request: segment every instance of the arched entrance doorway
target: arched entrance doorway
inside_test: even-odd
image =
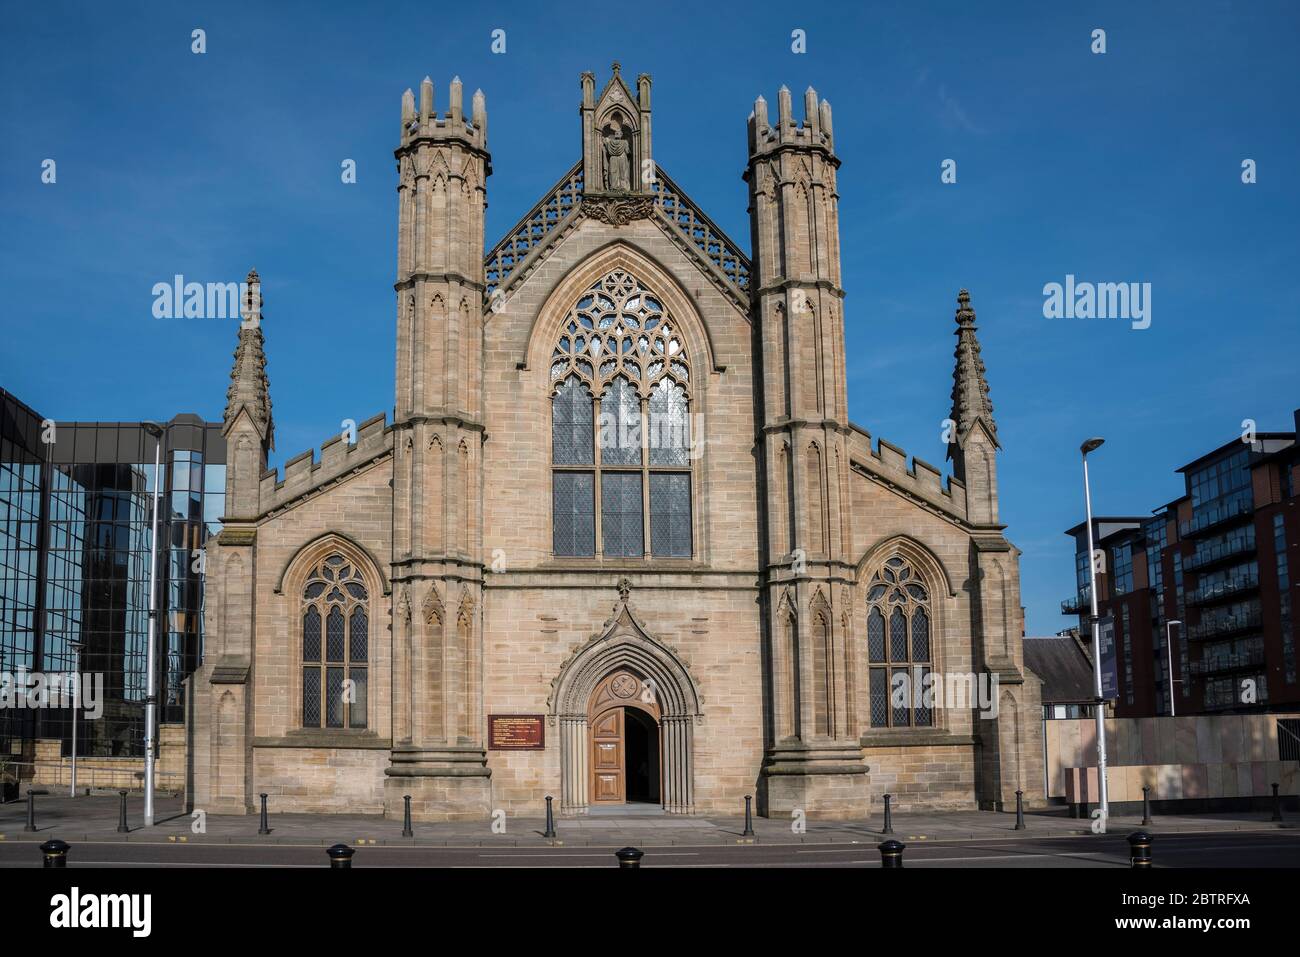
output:
[[[627,669],[620,669],[601,681],[593,693],[589,709],[588,725],[591,732],[591,766],[590,800],[593,805],[636,803],[662,804],[659,709],[652,686]]]
[[[548,707],[551,722],[559,726],[561,814],[586,814],[590,807],[648,798],[669,813],[694,814],[694,727],[703,714],[699,693],[684,663],[670,647],[650,636],[630,608],[627,595],[631,583],[620,582],[620,600],[600,631],[573,652],[554,679]]]

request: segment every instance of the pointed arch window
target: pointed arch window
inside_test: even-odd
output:
[[[867,595],[867,647],[869,666],[870,723],[873,728],[928,727],[933,726],[933,708],[926,705],[925,678],[932,672],[933,658],[929,591],[919,575],[903,558],[896,556],[886,561],[872,578]]]
[[[629,558],[690,558],[693,552],[691,508],[693,477],[689,412],[691,371],[683,340],[659,298],[626,270],[615,270],[590,288],[567,315],[551,358],[550,375],[552,384],[553,552],[558,556]]]
[[[315,567],[304,588],[301,613],[302,631],[302,724],[304,728],[367,728],[367,716],[369,624],[368,592],[359,570],[340,554],[332,554]]]

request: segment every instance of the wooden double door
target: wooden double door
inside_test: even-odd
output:
[[[652,687],[629,671],[619,671],[606,678],[593,693],[589,715],[591,747],[591,803],[597,805],[633,803],[662,803],[661,756],[658,707]]]

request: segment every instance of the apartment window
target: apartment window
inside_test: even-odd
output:
[[[1135,701],[1135,694],[1133,686],[1133,663],[1130,610],[1127,604],[1122,607],[1121,612],[1124,668],[1125,700],[1128,705],[1133,705]]]
[[[1192,502],[1194,508],[1211,501],[1225,497],[1237,491],[1250,487],[1249,449],[1242,449],[1219,461],[1203,467],[1190,474]]]
[[[1086,551],[1081,551],[1076,553],[1076,582],[1079,593],[1083,593],[1090,584],[1090,575],[1088,555]]]
[[[1175,592],[1175,610],[1177,619],[1186,622],[1183,558],[1182,552],[1175,551],[1172,558]],[[1190,698],[1192,691],[1191,683],[1189,679],[1190,667],[1190,657],[1186,635],[1186,625],[1182,625],[1184,640],[1178,642],[1179,652],[1180,672],[1182,676],[1181,697]]]
[[[1296,654],[1292,612],[1292,595],[1290,589],[1287,544],[1283,515],[1279,513],[1273,517],[1274,546],[1279,593],[1279,612],[1284,674],[1286,683],[1295,685],[1297,676]],[[1289,474],[1289,470],[1283,470]]]
[[[1123,595],[1133,590],[1133,558],[1131,542],[1113,547],[1112,552],[1112,579],[1114,596]]]
[[[1279,513],[1274,516],[1273,522],[1274,538],[1273,538],[1279,589],[1285,592],[1289,587],[1289,574],[1287,560],[1287,546],[1283,515]]]
[[[1253,560],[1247,562],[1214,571],[1200,576],[1199,583],[1194,595],[1198,599],[1211,599],[1243,590],[1258,585],[1259,577],[1258,561]]]
[[[1163,579],[1162,554],[1167,544],[1167,520],[1163,514],[1145,524],[1144,529],[1148,575],[1148,579],[1152,590],[1158,593],[1163,592]]]

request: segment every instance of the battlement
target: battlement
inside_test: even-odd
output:
[[[275,468],[261,474],[259,489],[259,511],[263,514],[273,511],[357,469],[392,448],[391,430],[387,426],[385,413],[380,413],[357,426],[355,443],[348,443],[342,433],[321,444],[319,461],[315,449],[309,449],[285,462],[283,481]]]
[[[485,98],[482,90],[476,90],[472,96],[471,114],[468,120],[464,117],[462,84],[459,77],[454,77],[449,86],[448,110],[440,116],[434,108],[434,84],[427,75],[420,85],[420,100],[418,114],[414,93],[409,87],[402,96],[400,150],[410,147],[422,140],[460,140],[475,148],[487,151],[487,123]]]
[[[749,144],[751,156],[777,151],[785,146],[819,147],[833,154],[833,134],[831,106],[825,99],[819,101],[815,90],[811,86],[804,93],[804,113],[802,123],[796,124],[793,116],[791,92],[783,85],[778,93],[778,114],[775,126],[769,120],[767,101],[760,95],[755,102],[754,109],[749,118]]]
[[[853,462],[878,476],[883,480],[960,518],[965,518],[967,509],[965,484],[950,475],[945,481],[942,470],[912,455],[909,468],[908,455],[904,450],[882,438],[876,439],[874,448],[871,434],[853,425],[854,434],[851,439],[850,449]]]

